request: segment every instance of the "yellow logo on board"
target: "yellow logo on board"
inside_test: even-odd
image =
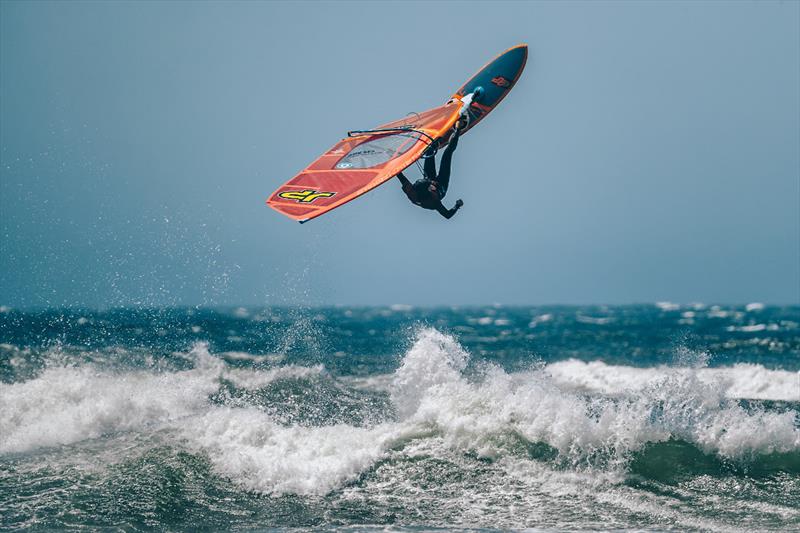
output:
[[[297,201],[299,203],[310,203],[319,198],[325,198],[334,196],[336,192],[319,192],[315,190],[308,190],[296,191],[285,191],[277,195],[281,198]]]

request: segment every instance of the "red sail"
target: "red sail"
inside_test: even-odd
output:
[[[303,222],[319,216],[348,202],[387,181],[420,158],[432,140],[441,137],[451,130],[458,118],[461,105],[457,98],[444,105],[404,119],[388,123],[368,132],[343,139],[319,158],[273,193],[267,201],[267,205],[290,218]]]

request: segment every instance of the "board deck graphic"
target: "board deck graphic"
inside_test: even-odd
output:
[[[390,179],[419,159],[433,143],[444,145],[447,137],[463,113],[468,117],[466,126],[462,128],[462,134],[469,130],[495,108],[517,81],[525,65],[527,57],[527,45],[522,44],[508,50],[489,63],[459,89],[444,105],[385,124],[371,130],[353,131],[272,194],[266,203],[281,214],[302,223],[328,212],[362,195]],[[480,96],[470,102],[469,94],[479,88]]]

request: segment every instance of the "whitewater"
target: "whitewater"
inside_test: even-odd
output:
[[[121,527],[126,528],[346,528],[351,527],[523,529],[783,530],[800,527],[800,358],[797,308],[604,308],[506,309],[498,307],[429,311],[397,306],[388,308],[180,310],[3,313],[0,344],[0,527],[9,528]]]

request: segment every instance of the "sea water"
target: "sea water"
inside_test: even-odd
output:
[[[662,304],[618,307],[483,307],[420,309],[400,305],[387,307],[58,310],[22,311],[0,308],[0,528],[95,528],[208,530],[293,528],[362,530],[377,529],[698,530],[716,531],[800,529],[800,311],[799,307],[683,305]]]

